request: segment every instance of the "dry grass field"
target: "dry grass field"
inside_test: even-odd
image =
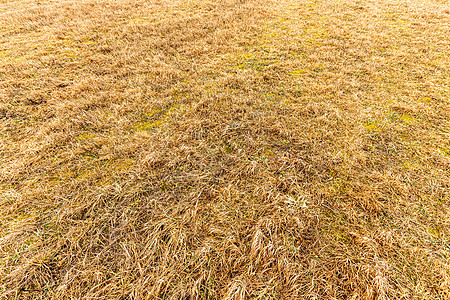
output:
[[[433,0],[0,0],[0,299],[387,299],[450,299],[450,1]]]

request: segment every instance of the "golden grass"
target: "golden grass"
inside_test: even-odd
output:
[[[35,1],[1,0],[0,11],[0,299],[428,299],[450,299],[450,58],[450,6],[448,1],[416,0],[267,1],[259,0],[160,1],[128,0]]]

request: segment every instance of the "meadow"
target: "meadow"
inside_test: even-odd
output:
[[[450,3],[446,0],[272,0],[0,0],[0,299],[321,299],[450,299]]]

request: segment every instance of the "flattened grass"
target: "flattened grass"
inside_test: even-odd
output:
[[[449,6],[446,1],[253,1],[89,1],[13,1],[0,2],[0,297],[6,299],[179,299],[191,298],[214,299],[448,299],[450,295],[449,194],[450,186],[449,89]]]

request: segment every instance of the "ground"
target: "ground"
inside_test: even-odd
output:
[[[0,0],[0,299],[412,299],[450,299],[450,2],[434,0],[203,0],[114,0]]]

